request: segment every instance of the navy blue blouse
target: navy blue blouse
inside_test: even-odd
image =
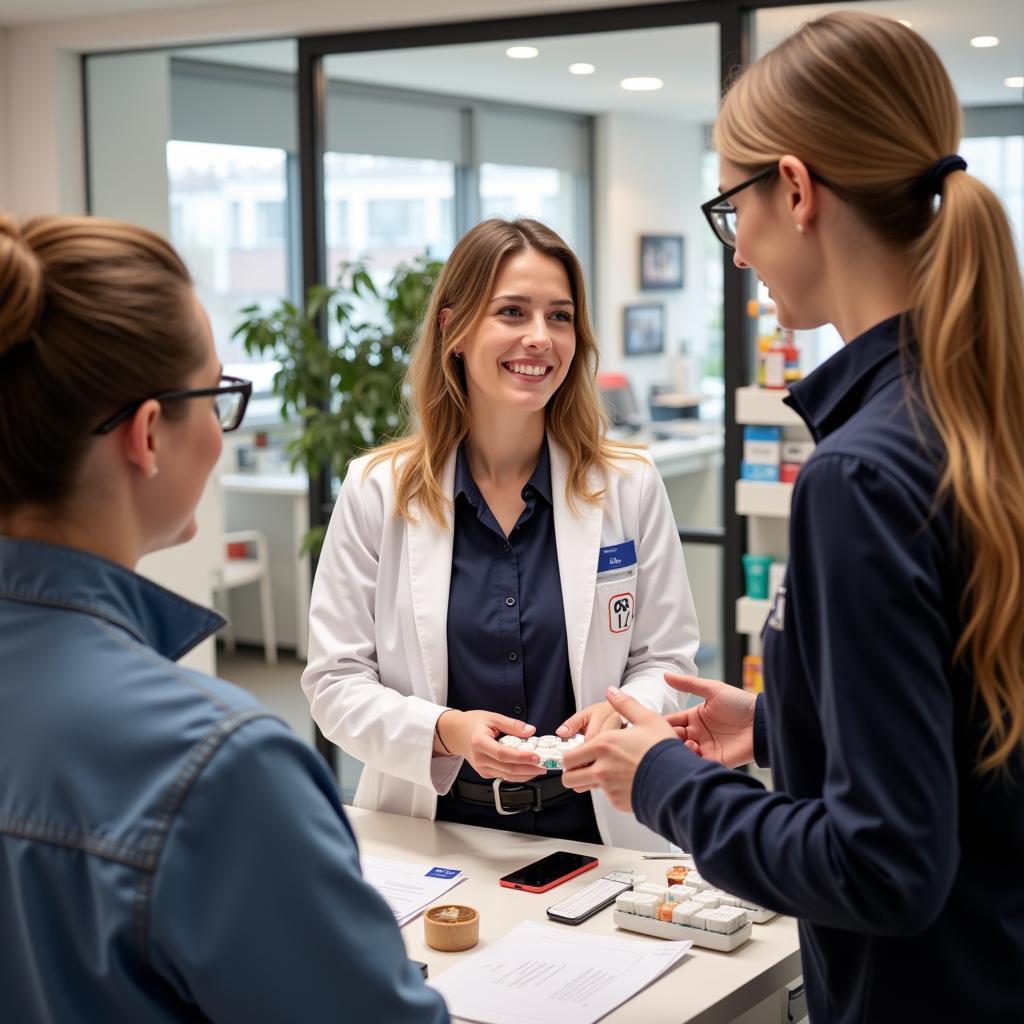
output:
[[[550,734],[576,711],[570,673],[561,586],[556,549],[549,453],[546,439],[536,468],[521,492],[526,507],[507,538],[473,479],[463,446],[458,450],[454,486],[454,541],[447,624],[449,674],[447,705],[458,710],[491,710],[536,726],[537,735]],[[439,799],[438,819],[600,843],[590,796],[574,794],[574,798],[556,806],[502,817],[491,808],[466,804],[449,795]],[[485,782],[466,761],[458,777],[464,781]]]

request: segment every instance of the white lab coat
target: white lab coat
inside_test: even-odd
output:
[[[463,759],[432,756],[435,723],[446,707],[448,665],[446,632],[454,530],[451,511],[444,526],[421,513],[413,523],[395,514],[391,461],[380,462],[366,474],[366,456],[352,462],[331,519],[312,590],[308,665],[301,680],[314,719],[326,737],[365,764],[354,805],[433,820],[438,796],[450,790]],[[554,523],[572,682],[577,710],[604,699],[607,686],[618,685],[648,707],[665,714],[678,709],[677,693],[662,680],[665,671],[694,674],[698,627],[678,535],[663,482],[649,459],[622,458],[602,482],[607,491],[601,505],[578,501],[575,509],[566,501],[567,455],[549,438]],[[667,848],[667,844],[631,816],[613,809],[602,792],[593,796],[597,823],[605,843],[632,848]],[[597,580],[599,548],[633,540],[638,560],[633,577]],[[613,599],[624,592],[634,595],[634,614],[624,632],[612,632]],[[453,452],[439,481],[444,494],[453,494],[455,462]]]

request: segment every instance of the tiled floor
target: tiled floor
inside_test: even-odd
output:
[[[245,649],[240,648],[230,654],[219,648],[217,654],[217,675],[249,691],[269,709],[286,721],[302,739],[313,744],[313,727],[308,704],[300,686],[300,678],[305,664],[293,657],[282,656],[276,665],[266,665],[261,648]]]

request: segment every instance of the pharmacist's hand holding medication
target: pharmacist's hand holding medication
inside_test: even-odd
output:
[[[562,739],[582,733],[587,741],[605,731],[621,729],[625,724],[609,702],[604,701],[588,706],[572,716],[555,731]]]
[[[498,737],[504,734],[525,738],[534,734],[535,727],[497,713],[482,710],[462,711],[452,709],[442,713],[437,722],[434,752],[438,756],[453,755],[465,758],[482,777],[488,779],[497,778],[512,782],[526,782],[546,772],[540,766],[536,752],[519,750],[498,743]]]
[[[667,720],[675,729],[677,735],[689,749],[706,759],[719,762],[728,767],[737,767],[754,761],[753,727],[756,701],[755,695],[740,688],[723,682],[667,673],[664,678],[674,689],[703,698],[702,704],[667,716]]]
[[[608,701],[620,717],[633,727],[604,733],[564,754],[563,786],[581,792],[598,788],[604,791],[612,805],[618,810],[630,812],[633,780],[640,762],[651,748],[666,739],[676,740],[675,732],[665,717],[651,710],[615,687],[609,687]]]

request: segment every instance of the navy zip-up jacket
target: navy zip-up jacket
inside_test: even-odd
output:
[[[964,1020],[976,1024],[1024,1022],[1024,773],[1021,756],[1012,759],[1005,774],[979,776],[975,771],[985,719],[982,705],[973,699],[970,671],[952,657],[963,626],[961,600],[970,556],[956,538],[949,502],[935,502],[942,467],[941,446],[919,399],[911,346],[902,350],[898,316],[865,332],[792,389],[790,404],[804,417],[818,445],[794,484],[788,575],[764,630],[765,690],[755,721],[755,752],[772,766],[775,792],[767,792],[751,777],[699,758],[677,741],[663,741],[646,754],[634,781],[633,806],[639,820],[693,852],[702,874],[723,888],[800,919],[801,953],[811,1020],[818,1024]]]
[[[174,664],[175,660],[223,623],[220,617],[109,561],[67,548],[0,537],[0,1018],[5,1024],[127,1022],[143,1024],[336,1020],[436,1024],[449,1021],[443,1002],[407,958],[395,919],[382,898],[361,879],[357,846],[330,774],[321,758],[247,694],[226,682]]]

